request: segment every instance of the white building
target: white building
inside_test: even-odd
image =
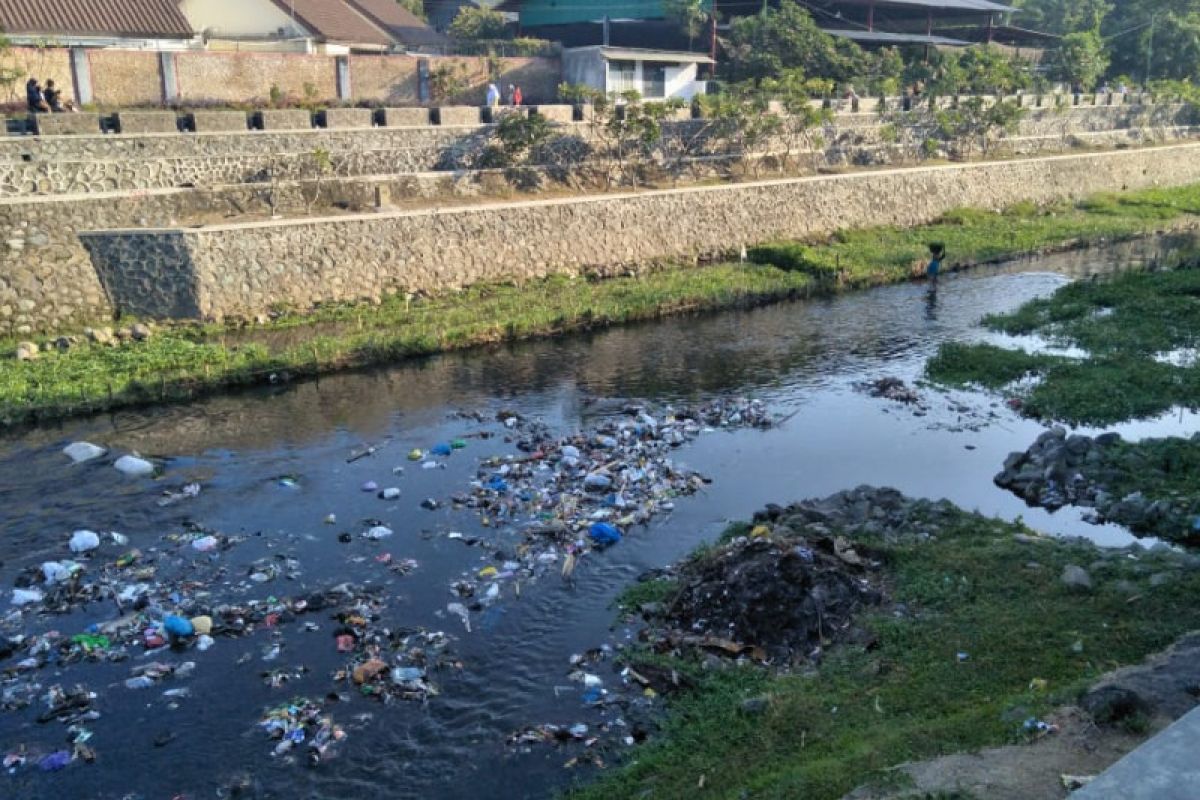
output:
[[[675,98],[690,101],[696,96],[705,93],[705,82],[698,79],[699,65],[712,65],[713,61],[706,55],[698,53],[626,48],[598,45],[588,47],[568,48],[563,50],[562,65],[564,79],[567,83],[588,86],[610,94],[634,90],[647,100],[662,100]]]

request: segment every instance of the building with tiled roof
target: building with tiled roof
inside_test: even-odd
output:
[[[181,9],[179,0],[88,0],[81,2],[66,0],[0,0],[0,28],[13,43],[47,42],[68,45],[182,46],[195,38],[195,31]]]
[[[206,41],[246,42],[248,47],[252,44],[268,44],[272,41],[310,42],[305,49],[318,49],[328,52],[378,52],[444,45],[444,38],[393,0],[180,0],[182,11]]]

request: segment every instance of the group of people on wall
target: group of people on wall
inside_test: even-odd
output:
[[[62,90],[57,87],[53,79],[47,79],[44,89],[35,77],[30,77],[26,83],[27,105],[29,113],[63,113],[77,110],[72,99],[64,99]]]
[[[514,84],[509,84],[507,92],[504,97],[504,105],[515,106],[523,105],[523,94],[521,88]],[[486,105],[489,107],[497,107],[501,105],[502,96],[499,88],[495,82],[488,83],[486,95]]]

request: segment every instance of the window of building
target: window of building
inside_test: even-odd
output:
[[[643,96],[649,99],[663,99],[666,94],[666,65],[661,64],[643,63]]]
[[[620,93],[625,91],[638,89],[636,78],[636,62],[630,61],[615,60],[608,62],[608,91]]]

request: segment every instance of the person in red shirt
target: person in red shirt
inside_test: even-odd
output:
[[[519,86],[515,86],[513,93],[513,98],[512,96],[514,106],[519,106],[523,104],[523,94],[521,89]]]

